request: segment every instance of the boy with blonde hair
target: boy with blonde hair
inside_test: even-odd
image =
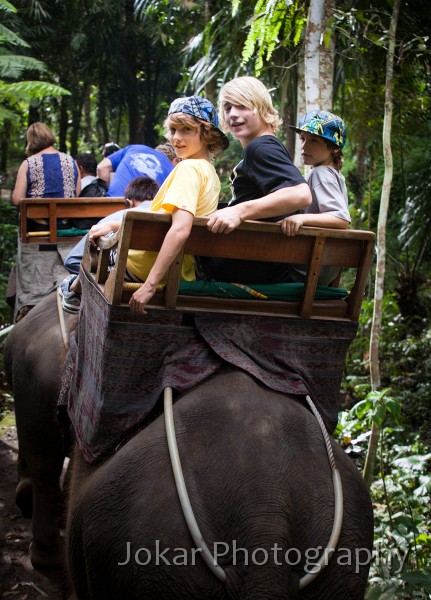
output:
[[[286,148],[274,135],[282,121],[273,105],[269,92],[263,83],[254,77],[245,76],[236,78],[224,85],[219,93],[219,104],[220,118],[232,135],[239,140],[243,148],[242,159],[233,170],[230,180],[232,193],[232,198],[227,207],[212,214],[208,222],[208,228],[215,233],[229,233],[245,220],[263,220],[277,222],[312,203],[310,189],[299,171],[294,165]],[[252,261],[237,261],[217,259],[200,259],[206,277],[220,281],[243,283],[277,283],[285,280],[287,266],[277,263],[259,263]]]

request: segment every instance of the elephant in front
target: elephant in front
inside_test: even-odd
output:
[[[71,331],[76,328],[78,316],[64,313],[64,339],[61,331],[56,292],[52,292],[38,303],[25,318],[16,324],[7,339],[4,352],[6,376],[13,391],[19,447],[18,464],[18,482],[16,490],[16,501],[24,516],[32,518],[33,538],[30,555],[33,566],[40,570],[54,571],[64,566],[64,556],[60,531],[63,503],[60,481],[64,460],[68,450],[66,430],[58,418],[57,405],[62,369],[67,350],[67,340]]]
[[[110,458],[98,464],[87,464],[77,449],[74,454],[66,534],[66,561],[75,596],[79,600],[208,599],[363,600],[365,591],[373,542],[373,521],[370,497],[356,466],[335,442],[331,442],[343,488],[344,512],[340,536],[333,557],[310,584],[300,589],[300,579],[313,568],[330,538],[334,515],[334,492],[329,462],[321,430],[315,417],[299,400],[268,389],[245,372],[228,367],[175,400],[173,411],[179,452],[189,496],[203,539],[226,575],[225,582],[219,580],[204,562],[193,541],[180,505],[169,455],[162,413],[119,448]]]

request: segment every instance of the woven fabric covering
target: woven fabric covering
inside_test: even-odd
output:
[[[74,248],[75,243],[47,244],[35,244],[24,243],[18,238],[16,265],[16,290],[15,317],[23,306],[33,306],[57,288],[63,280],[69,273],[64,266],[64,262],[69,252]]]
[[[126,435],[146,418],[154,407],[164,387],[171,386],[179,392],[184,392],[208,378],[228,364],[245,370],[271,389],[298,396],[310,393],[321,413],[329,430],[333,431],[337,418],[340,383],[347,349],[356,332],[357,324],[232,315],[198,315],[194,321],[184,314],[171,311],[150,311],[147,316],[132,315],[127,307],[110,306],[88,276],[81,270],[83,288],[81,314],[76,338],[72,338],[65,366],[60,401],[68,404],[68,412],[80,447],[86,460],[91,463],[113,451]]]

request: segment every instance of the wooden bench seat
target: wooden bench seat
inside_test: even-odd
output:
[[[57,236],[57,219],[84,219],[91,218],[100,219],[112,213],[125,208],[124,197],[83,197],[81,198],[39,198],[23,199],[20,204],[20,239],[22,243],[48,244],[53,243],[76,243],[81,239],[82,235],[63,237]],[[27,218],[32,219],[48,219],[47,231],[37,232],[27,232]]]
[[[272,316],[357,321],[373,255],[375,236],[373,232],[354,230],[341,230],[310,227],[301,227],[296,237],[288,237],[282,234],[279,225],[253,221],[246,221],[228,235],[210,233],[207,228],[207,218],[195,218],[191,233],[183,248],[170,268],[166,286],[155,294],[147,307],[188,311],[268,315]],[[183,254],[301,264],[308,266],[303,296],[300,301],[275,301],[193,296],[178,293]],[[108,302],[115,305],[126,304],[133,292],[123,283],[129,249],[159,251],[172,220],[169,215],[129,210],[125,213],[121,229],[112,238],[100,237],[97,269],[93,276]],[[320,268],[327,265],[354,270],[353,284],[345,300],[316,300],[315,294]],[[109,254],[114,247],[117,251],[115,266],[108,272]],[[88,247],[82,264],[90,272],[90,247]]]

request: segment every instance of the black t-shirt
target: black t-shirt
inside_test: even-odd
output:
[[[299,170],[293,164],[290,156],[286,148],[275,136],[266,135],[254,139],[244,149],[242,159],[232,172],[230,179],[232,194],[232,199],[229,204],[230,206],[265,196],[280,189],[306,183]],[[284,217],[282,215],[271,219],[273,222]]]
[[[306,183],[299,170],[295,167],[285,146],[274,135],[264,135],[253,140],[245,147],[242,159],[233,170],[230,178],[232,197],[229,206],[237,205],[242,202],[260,198],[280,189]],[[281,263],[274,263],[226,259],[207,259],[201,256],[200,263],[205,278],[220,281],[240,283],[278,283],[286,281],[289,267]],[[289,215],[284,214],[264,220],[276,222]]]

